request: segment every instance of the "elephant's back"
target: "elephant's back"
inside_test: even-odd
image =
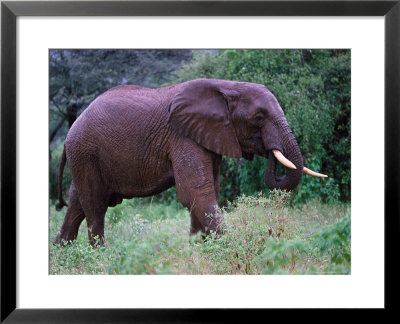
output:
[[[168,94],[163,94],[157,91],[161,89],[152,89],[139,86],[127,85],[118,86],[107,91],[96,98],[85,110],[76,121],[70,131],[82,132],[89,136],[100,136],[112,133],[123,137],[128,131],[132,134],[138,132],[142,134],[146,132],[147,126],[153,123],[151,119],[157,119],[159,123],[163,123],[164,118],[166,122],[168,118],[168,108],[166,103],[169,99]]]

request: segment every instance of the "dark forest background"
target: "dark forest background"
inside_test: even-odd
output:
[[[57,199],[57,179],[59,163],[65,137],[73,122],[95,97],[110,88],[122,84],[134,84],[149,87],[160,87],[198,78],[214,78],[261,83],[272,91],[280,103],[301,149],[305,163],[309,168],[329,175],[328,179],[320,179],[304,176],[293,198],[293,204],[306,202],[311,199],[317,199],[325,203],[350,202],[351,179],[350,175],[351,111],[350,103],[351,59],[349,50],[203,50],[58,50],[49,51],[50,84],[49,93],[50,197],[53,201]],[[221,169],[221,185],[220,202],[223,204],[243,194],[254,195],[260,191],[268,192],[263,180],[263,175],[267,160],[256,156],[253,161],[224,157]],[[176,189],[172,188],[154,198],[167,202],[176,199]],[[65,197],[71,180],[68,169],[64,173],[63,188]]]

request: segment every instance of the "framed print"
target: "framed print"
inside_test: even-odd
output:
[[[1,320],[9,323],[26,321],[111,322],[150,321],[225,321],[239,310],[263,313],[272,308],[394,308],[390,293],[398,280],[394,275],[392,262],[398,234],[398,200],[400,8],[399,1],[128,1],[122,2],[2,1],[1,129],[2,185],[1,211]],[[299,160],[272,133],[281,126],[299,142]],[[303,180],[291,203],[302,208],[287,207],[286,193],[272,189],[295,189],[303,172],[314,174],[305,166],[318,172],[319,181]],[[156,136],[160,128],[156,121],[167,119],[178,144],[163,155],[163,148],[170,135]],[[111,102],[115,110],[134,101],[141,113],[132,119],[125,110],[109,116],[104,107]],[[134,146],[144,162],[138,165],[119,155],[133,145],[131,137],[137,139]],[[151,198],[144,204],[127,198],[152,195],[176,184],[176,189]],[[240,110],[242,100],[254,114],[245,123]],[[190,182],[203,182],[214,196],[213,200]],[[151,137],[159,145],[153,150],[139,148]],[[240,174],[263,180],[259,186],[246,182]],[[156,100],[161,112],[143,117]],[[215,108],[209,113],[196,105],[204,100]],[[282,169],[259,158],[253,154],[283,163]],[[141,130],[140,135],[130,131],[129,119]],[[294,174],[301,174],[293,186],[288,179]],[[193,150],[196,160],[181,158]],[[268,108],[255,98],[268,97]],[[257,191],[271,189],[268,199]],[[212,214],[225,216],[220,229],[219,216],[201,217]],[[142,186],[132,187],[129,183],[142,181]],[[206,179],[223,179],[218,185]],[[304,204],[317,196],[318,203]],[[189,209],[177,208],[178,200]],[[95,138],[97,145],[85,145]],[[170,256],[179,250],[181,258]],[[228,206],[220,211],[216,204]]]

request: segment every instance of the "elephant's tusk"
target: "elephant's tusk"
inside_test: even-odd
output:
[[[295,165],[289,160],[278,150],[272,150],[273,153],[277,160],[283,164],[285,166],[292,169],[297,169]]]
[[[324,174],[318,173],[309,169],[305,167],[303,169],[303,173],[307,174],[311,176],[323,178],[327,178],[328,176]]]

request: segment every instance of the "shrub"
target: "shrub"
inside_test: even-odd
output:
[[[259,266],[255,260],[256,256],[263,252],[270,239],[286,239],[291,237],[290,223],[286,216],[285,209],[290,198],[290,193],[280,190],[273,190],[269,198],[260,193],[255,197],[242,196],[237,198],[233,204],[229,204],[227,208],[223,210],[224,223],[223,227],[224,235],[217,239],[211,240],[206,240],[202,248],[202,253],[206,254],[208,259],[215,263],[217,273],[236,273],[255,274],[259,272]]]
[[[315,233],[309,235],[298,230],[297,209],[289,210],[290,193],[280,190],[273,190],[269,197],[259,193],[256,197],[240,196],[222,212],[225,220],[224,227],[224,233],[221,237],[207,240],[200,247],[200,253],[206,262],[206,266],[211,273],[224,274],[246,274],[331,273],[345,274],[350,272],[350,214],[331,225],[327,226]]]
[[[262,274],[283,273],[292,273],[297,263],[297,268],[302,272],[308,268],[305,272],[309,272],[316,273],[320,272],[327,273],[346,274],[350,273],[351,251],[350,244],[351,236],[350,213],[334,224],[326,227],[317,233],[306,239],[295,239],[286,241],[282,240],[269,242],[262,254],[259,256],[258,260],[262,266]],[[313,261],[319,263],[319,267],[315,266],[309,268],[309,263]],[[322,265],[320,260],[323,260]]]

